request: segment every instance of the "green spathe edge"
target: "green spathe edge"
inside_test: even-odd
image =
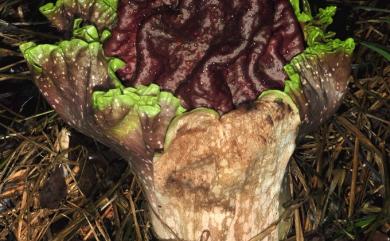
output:
[[[348,40],[342,41],[338,39],[331,40],[330,42],[324,44],[320,44],[309,47],[304,50],[304,52],[298,55],[291,60],[288,64],[284,66],[284,70],[290,79],[285,81],[285,85],[284,92],[290,95],[294,92],[301,91],[301,82],[299,74],[295,70],[294,66],[298,65],[305,59],[309,59],[315,57],[321,57],[327,54],[341,51],[347,54],[351,55],[355,47],[355,43],[353,39],[349,38]]]
[[[22,43],[19,48],[34,72],[38,74],[42,74],[42,69],[41,64],[49,59],[50,55],[53,51],[57,51],[60,54],[65,55],[81,48],[89,48],[90,51],[95,54],[101,51],[103,54],[102,42],[110,36],[110,32],[106,30],[103,30],[99,37],[99,31],[92,25],[81,26],[83,20],[79,19],[75,19],[73,27],[73,38],[70,40],[65,40],[55,44],[42,44],[38,45],[32,42]],[[116,76],[115,72],[125,66],[125,62],[117,58],[114,58],[104,57],[108,63],[108,74],[116,88],[124,88],[118,77]]]
[[[59,54],[64,55],[65,53],[69,54],[69,50],[77,50],[81,48],[89,48],[89,52],[90,51],[95,53],[101,49],[102,47],[100,42],[91,42],[89,43],[83,40],[79,39],[70,39],[72,40],[60,41],[57,45],[49,44],[45,44],[37,45],[32,42],[24,43],[20,45],[20,49],[25,58],[36,74],[42,74],[42,64],[50,58],[50,54],[55,51]],[[107,58],[108,64],[108,73],[115,87],[120,88],[124,87],[114,73],[119,69],[124,67],[125,63],[119,59],[115,58]]]
[[[63,6],[70,6],[70,7],[74,4],[76,4],[76,1],[81,1],[79,0],[57,0],[55,4],[51,2],[44,5],[39,8],[40,12],[45,16],[49,16],[54,13],[58,10]],[[118,1],[116,0],[84,0],[84,5],[85,3],[94,1],[99,2],[103,4],[111,9],[116,12],[118,7]]]
[[[98,31],[95,26],[91,25],[82,26],[82,24],[83,20],[79,18],[74,20],[73,27],[73,38],[77,38],[82,39],[88,43],[93,42],[99,42],[104,43],[107,39],[111,37],[111,32],[107,30],[103,30],[99,38],[99,34]]]
[[[299,64],[302,60],[316,57],[320,58],[326,54],[337,52],[343,52],[349,55],[353,53],[355,47],[355,43],[353,39],[349,38],[344,41],[337,39],[333,39],[334,33],[330,32],[326,32],[326,28],[333,22],[333,17],[337,9],[335,6],[329,6],[324,9],[320,9],[318,14],[314,18],[311,13],[309,3],[305,0],[303,2],[302,12],[301,10],[299,0],[290,0],[297,18],[303,26],[303,30],[306,42],[308,46],[304,51],[293,58],[289,63],[284,66],[284,70],[290,79],[285,81],[285,85],[284,92],[293,97],[293,92],[298,93],[301,89],[301,82],[299,74],[295,70],[294,66]]]
[[[180,104],[179,99],[169,92],[160,91],[160,87],[154,83],[148,86],[142,85],[135,87],[124,88],[115,73],[119,69],[124,67],[125,63],[121,60],[117,58],[105,58],[108,63],[108,74],[116,88],[106,92],[100,91],[95,91],[92,96],[93,104],[93,108],[99,110],[103,110],[113,105],[121,105],[136,110],[140,113],[145,114],[150,117],[156,116],[161,110],[160,105],[168,105],[176,108],[176,116],[186,111]],[[97,51],[103,51],[101,42],[110,34],[103,30],[100,38],[96,27],[89,25],[81,27],[81,20],[77,19],[74,21],[73,39],[62,41],[55,45],[51,44],[45,44],[37,45],[32,42],[25,43],[20,46],[21,51],[34,72],[37,74],[42,74],[42,63],[49,60],[50,56],[53,51],[63,55],[72,53],[72,51],[78,52],[80,48],[88,48],[97,55]]]
[[[302,3],[303,1],[302,12],[301,10],[300,1],[302,0],[290,0],[290,4],[292,5],[294,12],[299,22],[304,23],[309,21],[313,19],[311,12],[310,6],[307,0],[303,0]]]
[[[121,89],[112,89],[106,92],[100,91],[94,91],[92,99],[94,108],[101,111],[111,107],[112,105],[117,104],[124,107],[129,108],[136,110],[140,113],[145,114],[149,117],[153,117],[160,113],[162,105],[166,104],[175,108],[176,108],[176,116],[181,114],[186,111],[180,104],[179,99],[169,92],[161,91],[159,86],[155,84],[151,84],[148,86],[140,85],[136,87],[132,87]]]
[[[110,108],[113,112],[122,110],[129,110],[122,120],[113,127],[112,131],[117,137],[121,138],[127,136],[136,130],[139,130],[141,124],[140,117],[144,117],[153,118],[162,113],[165,108],[171,108],[175,111],[174,116],[170,117],[171,113],[168,114],[168,118],[172,118],[180,116],[186,111],[181,105],[179,99],[169,92],[161,91],[159,86],[155,84],[151,84],[147,86],[141,85],[135,87],[111,89],[105,92],[103,91],[95,91],[92,98],[94,110],[105,112],[104,111]]]

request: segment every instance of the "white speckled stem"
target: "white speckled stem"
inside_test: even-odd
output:
[[[298,110],[288,97],[281,93],[272,93],[262,97],[254,106],[248,109],[239,109],[220,117],[214,113],[198,111],[188,113],[175,122],[169,130],[173,137],[163,155],[154,159],[154,188],[150,205],[150,214],[154,230],[161,240],[174,240],[197,241],[207,237],[209,241],[247,241],[261,233],[278,220],[279,216],[279,194],[283,177],[287,163],[295,147],[295,141],[300,120]],[[261,240],[278,240],[278,231],[275,227],[269,229],[267,235]]]

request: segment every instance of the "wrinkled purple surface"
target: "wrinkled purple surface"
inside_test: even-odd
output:
[[[156,83],[166,90],[173,92],[179,97],[186,108],[206,107],[213,108],[221,112],[227,112],[243,102],[254,100],[261,92],[267,89],[282,89],[286,78],[283,67],[295,55],[303,51],[304,47],[304,42],[301,30],[288,0],[177,0],[121,0],[119,8],[119,20],[117,26],[113,29],[112,38],[105,44],[105,51],[107,55],[119,57],[127,63],[126,67],[119,71],[119,75],[126,85],[132,86],[142,84]]]

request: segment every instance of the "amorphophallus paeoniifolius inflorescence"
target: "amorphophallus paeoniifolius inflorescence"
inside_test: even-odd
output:
[[[130,163],[141,183],[149,203],[149,216],[156,236],[163,240],[251,240],[279,219],[279,194],[286,165],[294,149],[297,135],[311,131],[331,116],[340,104],[350,76],[351,56],[355,43],[351,38],[344,41],[333,38],[334,34],[325,30],[332,21],[336,7],[322,8],[314,18],[305,4],[302,12],[298,0],[229,1],[159,0],[149,1],[121,0],[59,0],[41,7],[41,11],[59,30],[72,31],[73,37],[55,44],[43,44],[25,43],[20,47],[28,63],[36,83],[48,102],[72,127],[112,148]],[[278,229],[270,229],[262,240],[278,240]]]

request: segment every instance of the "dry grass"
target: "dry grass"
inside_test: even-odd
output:
[[[153,240],[148,221],[144,217],[144,201],[140,188],[125,162],[104,147],[69,128],[47,105],[31,82],[25,63],[16,47],[23,41],[49,42],[58,40],[58,35],[53,28],[47,31],[48,23],[37,13],[37,7],[46,1],[7,0],[0,2],[0,98],[0,240]],[[353,66],[354,78],[344,102],[337,115],[314,134],[303,139],[295,152],[288,169],[288,179],[291,190],[291,201],[285,204],[289,218],[293,219],[288,240],[389,240],[390,232],[390,146],[390,65],[382,56],[363,46],[358,45]],[[341,30],[358,40],[378,43],[389,48],[390,19],[388,13],[383,11],[386,1],[362,1],[331,2],[343,4],[345,11],[341,17],[346,24]],[[365,9],[351,9],[360,5]]]

